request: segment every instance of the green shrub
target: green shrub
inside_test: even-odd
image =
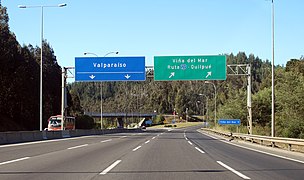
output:
[[[76,117],[76,124],[75,122],[76,129],[93,129],[95,125],[94,120],[93,118],[87,115],[84,115]]]

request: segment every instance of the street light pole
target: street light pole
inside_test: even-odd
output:
[[[40,71],[40,123],[39,130],[42,131],[43,117],[43,98],[43,64],[43,18],[44,20],[43,16],[44,12],[43,14],[44,7],[63,7],[68,5],[64,3],[65,4],[51,5],[46,6],[42,5],[32,5],[28,6],[24,5],[19,5],[18,8],[41,8],[41,51],[40,56],[41,54]],[[63,118],[62,120],[62,126],[63,124]]]
[[[100,118],[101,122],[101,129],[103,129],[103,114],[102,116],[103,111],[103,107],[102,103],[103,105],[102,96],[103,93],[102,88],[102,80],[100,83],[100,97],[101,95],[100,104],[100,109],[101,117],[100,115],[101,119]],[[120,52],[117,51],[113,52],[115,51],[111,52],[109,52],[104,55],[104,57],[105,57],[110,54],[115,54],[113,53],[117,54]],[[85,52],[84,55],[90,54],[95,56],[98,57],[98,55],[94,53],[89,52]]]
[[[86,55],[90,54],[95,56],[98,57],[98,55],[94,53],[88,52],[84,52],[84,55]]]
[[[275,137],[275,90],[274,85],[275,87],[274,78],[275,74],[274,69],[274,0],[272,0],[272,113],[271,117],[272,121],[271,126],[272,127],[271,132],[271,136],[274,137]]]
[[[110,54],[118,54],[120,52],[116,51],[114,52],[113,50],[113,52],[109,52],[104,55],[104,57],[108,56]]]
[[[217,107],[216,102],[216,98],[217,90],[215,84],[209,81],[205,81],[205,84],[212,84],[214,88],[215,92],[214,94],[215,104],[215,115],[214,122],[216,127],[216,120],[217,122],[216,114],[216,110],[217,112],[216,107]]]
[[[208,97],[204,94],[199,94],[199,96],[204,96],[206,99],[206,117],[208,121]],[[204,115],[204,114],[203,113],[203,115]]]

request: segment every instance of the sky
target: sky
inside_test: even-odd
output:
[[[17,5],[57,5],[65,2],[67,7],[44,7],[44,28],[43,35],[53,48],[60,66],[69,67],[75,67],[75,57],[84,57],[84,52],[94,53],[101,57],[110,52],[118,50],[119,54],[109,54],[109,56],[146,56],[146,65],[153,65],[153,56],[196,55],[214,55],[244,52],[248,55],[253,54],[263,60],[272,61],[272,5],[271,0],[85,0],[1,0],[3,6],[8,8],[10,30],[15,34],[20,44],[40,46],[41,40],[41,8],[35,8],[20,9]],[[275,65],[286,65],[287,61],[294,58],[299,59],[304,53],[304,16],[303,12],[304,0],[274,0],[275,18]]]

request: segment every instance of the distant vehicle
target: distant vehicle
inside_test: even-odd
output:
[[[47,130],[50,131],[58,131],[62,129],[65,130],[75,130],[75,117],[73,117],[65,116],[63,126],[63,128],[61,128],[62,126],[62,120],[61,115],[57,115],[55,116],[51,116],[48,120],[48,126]]]

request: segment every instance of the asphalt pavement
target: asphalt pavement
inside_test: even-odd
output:
[[[296,156],[289,158],[281,154],[277,155],[267,152],[262,149],[254,150],[254,147],[245,147],[241,144],[235,143],[197,131],[198,127],[192,127],[181,129],[149,129],[140,133],[125,133],[96,136],[92,136],[26,143],[0,146],[0,179],[28,179],[32,180],[39,179],[80,179],[139,180],[162,179],[166,180],[221,179],[266,179],[303,179],[304,175],[304,161]]]

